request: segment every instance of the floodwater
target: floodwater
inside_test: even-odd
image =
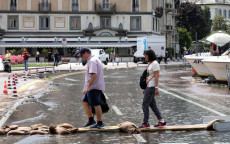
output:
[[[228,88],[222,85],[202,83],[197,79],[192,78],[189,70],[178,67],[169,67],[161,66],[160,89],[160,96],[156,97],[157,103],[162,115],[169,125],[202,124],[202,116],[217,116],[221,114],[230,115],[230,111],[228,107],[230,100],[230,94]],[[14,112],[6,124],[17,124],[21,126],[30,126],[34,124],[41,123],[47,125],[63,123],[68,123],[80,128],[86,123],[87,118],[81,103],[83,95],[81,93],[84,82],[84,73],[81,73],[52,80],[53,89],[50,93],[41,97],[34,103],[30,103],[22,105]],[[64,136],[58,135],[44,135],[22,136],[1,136],[0,143],[10,143],[25,144],[40,143],[44,144],[68,143],[72,144],[81,143],[93,144],[106,143],[157,143],[201,143],[208,144],[226,142],[230,142],[230,132],[224,132],[206,131],[171,131],[149,132],[144,132],[138,135],[115,132],[90,132]],[[106,89],[105,93],[108,98],[107,101],[110,107],[109,112],[103,115],[103,122],[108,126],[116,125],[125,121],[134,122],[137,126],[141,125],[143,117],[142,108],[142,91],[139,87],[138,82],[144,67],[137,67],[139,68],[105,70],[105,77]],[[150,117],[149,121],[152,126],[158,121],[150,109]],[[119,113],[113,109],[115,106],[121,112]],[[188,102],[193,101],[194,103]],[[202,105],[202,107],[197,106]]]

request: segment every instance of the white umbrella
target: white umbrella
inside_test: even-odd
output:
[[[217,32],[207,37],[206,40],[217,45],[218,46],[222,46],[229,42],[230,42],[230,35],[222,32],[220,31],[218,32]]]

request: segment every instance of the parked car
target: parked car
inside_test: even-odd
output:
[[[109,60],[109,54],[106,54],[104,50],[102,49],[91,49],[91,54],[96,55],[94,56],[98,57],[106,66]]]

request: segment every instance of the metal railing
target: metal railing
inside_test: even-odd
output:
[[[79,11],[79,4],[77,3],[72,3],[72,11]]]
[[[39,11],[42,12],[50,12],[51,10],[51,4],[50,3],[46,3],[42,2],[40,3],[39,4]]]
[[[108,3],[102,3],[98,4],[95,4],[95,11],[98,13],[115,13],[116,11],[116,4]]]
[[[17,10],[17,6],[15,5],[10,5],[10,11],[16,11]]]

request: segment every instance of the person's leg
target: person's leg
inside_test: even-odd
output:
[[[83,106],[88,117],[88,118],[93,117],[91,108],[88,103],[89,102],[82,102]],[[96,110],[96,109],[95,108],[95,110]]]
[[[148,124],[149,116],[149,106],[150,102],[149,97],[149,89],[148,87],[145,91],[142,105],[142,109],[144,114],[143,123]]]
[[[150,98],[151,96],[150,100],[150,104],[149,105],[152,110],[156,116],[158,120],[161,120],[162,119],[161,114],[157,106],[155,99],[155,88],[150,88]]]
[[[28,60],[26,60],[26,72],[28,69]]]
[[[88,118],[88,122],[84,125],[84,127],[88,127],[88,126],[96,124],[96,122],[93,117],[92,110],[91,106],[89,105],[88,98],[88,92],[87,92],[84,97],[83,100],[82,104],[84,108]]]
[[[102,110],[100,105],[96,106],[94,106],[97,119],[97,121],[102,121]]]

